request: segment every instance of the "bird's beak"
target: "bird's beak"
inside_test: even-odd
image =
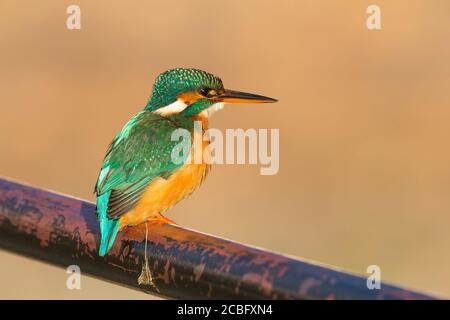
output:
[[[228,90],[226,89],[220,94],[217,97],[220,102],[225,102],[248,103],[270,103],[277,102],[277,100],[275,99],[263,96],[250,93],[240,92],[241,91]]]

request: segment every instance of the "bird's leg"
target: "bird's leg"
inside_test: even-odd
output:
[[[148,285],[152,287],[158,291],[159,293],[159,291],[154,282],[154,280],[150,270],[148,260],[147,253],[148,233],[148,227],[147,222],[145,222],[145,226],[146,230],[145,234],[144,253],[144,262],[142,265],[142,269],[141,273],[138,278],[138,284],[141,285]]]
[[[140,274],[138,278],[138,285],[146,285],[150,286],[159,292],[159,291],[154,282],[154,280],[150,270],[147,255],[148,233],[148,222],[153,223],[158,223],[177,224],[172,220],[167,218],[160,214],[156,215],[158,216],[152,218],[145,222],[145,232],[144,255],[144,261],[142,265],[142,269]]]

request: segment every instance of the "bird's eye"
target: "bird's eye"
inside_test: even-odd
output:
[[[206,88],[202,88],[201,90],[200,88],[200,93],[204,96],[210,98],[208,97],[212,97],[216,95],[217,93],[214,89]]]

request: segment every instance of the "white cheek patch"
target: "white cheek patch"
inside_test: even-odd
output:
[[[188,105],[181,100],[179,98],[178,100],[166,106],[153,111],[154,113],[159,114],[163,116],[166,116],[174,114],[178,114],[180,113],[188,107]],[[224,102],[220,102],[214,104],[202,112],[202,114],[208,116],[206,117],[211,117],[215,112],[224,108],[225,103]]]
[[[188,107],[188,105],[181,100],[180,99],[176,99],[178,100],[164,107],[158,109],[153,112],[164,116],[165,116],[173,114],[177,114],[182,112],[182,111]]]

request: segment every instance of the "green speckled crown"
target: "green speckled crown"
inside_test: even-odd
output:
[[[154,110],[168,105],[176,101],[178,95],[184,92],[197,91],[202,88],[223,89],[223,85],[221,79],[211,74],[201,70],[189,68],[178,68],[176,69],[169,70],[159,75],[157,78],[153,88],[152,94],[145,109],[148,110]]]

